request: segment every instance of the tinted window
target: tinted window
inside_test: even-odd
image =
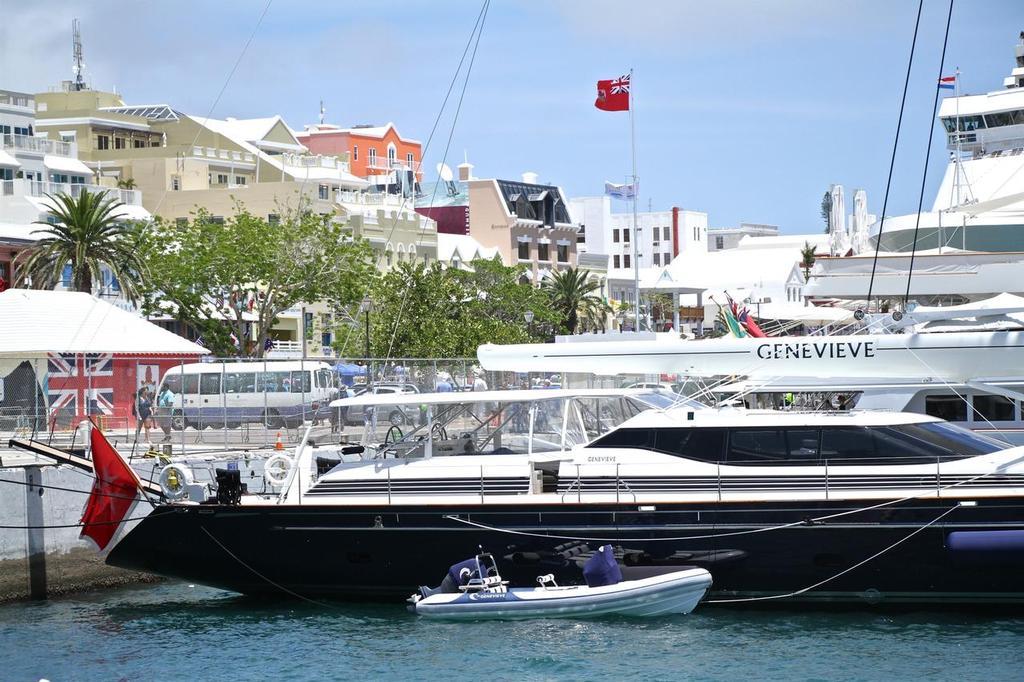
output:
[[[204,395],[215,394],[219,394],[221,390],[221,374],[202,374],[200,377],[200,393]]]
[[[812,465],[817,464],[819,456],[819,429],[800,429],[785,429],[789,460],[794,464],[801,464]]]
[[[1015,410],[1014,402],[1004,396],[994,395],[975,395],[973,398],[973,406],[975,412],[973,416],[975,421],[1013,421]]]
[[[1006,443],[951,424],[939,422],[930,423],[914,424],[886,427],[886,431],[897,433],[906,438],[928,446],[932,454],[938,454],[944,458],[977,456],[999,451],[1011,446]]]
[[[845,460],[860,460],[876,458],[875,441],[871,432],[862,427],[831,427],[822,429],[821,436],[821,458],[827,461],[834,460],[838,462]]]
[[[733,431],[730,435],[729,443],[728,464],[769,464],[787,459],[787,446],[784,432],[779,429],[745,429]]]
[[[955,395],[930,395],[925,397],[925,411],[927,415],[932,416],[948,421],[967,421],[967,404],[965,400],[959,396]]]
[[[291,373],[291,379],[290,386],[291,392],[298,393],[308,393],[311,389],[311,377],[309,371],[295,371]]]
[[[723,460],[726,430],[722,429],[680,429],[658,429],[655,438],[655,449],[660,452],[698,461],[717,463]]]
[[[619,429],[608,434],[593,443],[591,447],[616,448],[634,448],[654,450],[654,430],[650,429]]]

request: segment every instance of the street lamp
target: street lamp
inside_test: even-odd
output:
[[[370,359],[370,313],[373,307],[372,300],[367,294],[360,304],[359,311],[365,314],[365,352],[364,356],[366,364],[366,381],[368,388],[371,384]]]

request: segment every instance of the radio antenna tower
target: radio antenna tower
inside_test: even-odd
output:
[[[72,68],[74,75],[74,79],[71,90],[80,91],[87,89],[84,77],[84,67],[82,51],[82,46],[79,20],[77,18],[72,21],[73,35],[73,63]]]

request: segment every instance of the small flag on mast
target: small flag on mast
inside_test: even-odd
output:
[[[604,111],[627,111],[630,107],[630,74],[626,74],[614,79],[597,81],[597,98],[595,102],[595,107]]]
[[[951,90],[955,89],[956,78],[955,74],[954,76],[943,77],[939,79],[938,84],[939,89],[947,89]]]

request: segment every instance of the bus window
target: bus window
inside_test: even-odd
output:
[[[190,394],[198,394],[199,390],[199,376],[195,374],[185,374],[182,379],[183,393]]]
[[[200,376],[200,394],[207,395],[213,395],[220,394],[221,390],[221,374],[207,373]]]
[[[255,392],[255,375],[252,373],[229,373],[225,375],[225,393],[251,393]]]
[[[309,393],[311,390],[311,379],[309,371],[295,371],[291,373],[290,386],[291,393]]]
[[[163,387],[161,390],[161,394],[164,389],[169,389],[176,394],[181,394],[182,380],[182,375],[179,373],[169,373],[164,377]]]

